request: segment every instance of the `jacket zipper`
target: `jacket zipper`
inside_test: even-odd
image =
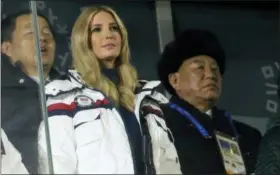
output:
[[[141,118],[144,117],[143,114],[142,110],[141,112],[141,107],[144,101],[145,97],[144,97],[140,103],[139,108],[138,115],[139,113],[139,123],[141,132],[142,144],[143,153],[142,158],[144,160],[141,160],[145,162],[143,162],[144,164],[144,170],[146,175],[148,175],[148,168],[146,164],[146,155],[147,157],[146,148],[146,137],[143,133],[142,126]],[[144,119],[145,121],[145,118]]]
[[[135,160],[135,155],[133,151],[132,150],[132,144],[130,139],[129,138],[127,130],[124,123],[123,124],[125,128],[125,132],[127,139],[129,143],[130,151],[132,159],[134,171],[134,174],[136,174],[136,170],[138,169],[136,169]],[[121,118],[122,121],[123,119],[123,117],[122,119],[121,114],[119,110],[120,109],[115,108],[119,114]]]

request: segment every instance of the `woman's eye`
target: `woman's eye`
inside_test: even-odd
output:
[[[120,28],[117,26],[113,26],[112,25],[111,30],[115,31],[119,31]]]
[[[92,28],[91,31],[92,32],[100,32],[101,30],[101,28],[95,27],[96,28]]]

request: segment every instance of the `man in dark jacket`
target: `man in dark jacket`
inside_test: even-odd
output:
[[[264,135],[260,145],[259,153],[256,166],[255,175],[279,175],[280,173],[280,117],[277,124],[266,132],[266,134]]]
[[[38,82],[39,80],[36,65],[35,37],[32,22],[32,17],[29,11],[9,15],[4,20],[3,18],[1,25],[1,99],[1,119],[2,127],[10,141],[21,154],[23,162],[28,172],[33,174],[37,173],[38,156],[37,149],[37,134],[39,126],[42,120],[42,113],[40,109],[40,96],[38,88]],[[42,15],[38,15],[38,19],[40,39],[40,44],[45,77],[47,78],[53,63],[56,44],[54,38],[54,33],[47,18]]]
[[[197,29],[189,29],[184,32],[177,38],[166,46],[158,65],[158,74],[160,79],[165,87],[172,96],[168,105],[162,105],[164,114],[168,126],[171,130],[175,139],[175,143],[182,169],[183,174],[202,175],[234,173],[241,174],[245,172],[249,173],[253,172],[258,146],[261,136],[259,131],[245,124],[232,120],[230,116],[226,111],[218,109],[215,105],[220,96],[222,81],[222,76],[225,70],[225,54],[223,49],[215,35],[208,31]]]
[[[276,118],[271,120],[271,125],[263,137],[263,138],[261,142],[257,161],[255,173],[257,175],[279,175],[280,173],[280,118],[279,116]],[[280,86],[280,76],[278,79],[278,86]],[[280,88],[278,91],[278,96],[280,99]]]

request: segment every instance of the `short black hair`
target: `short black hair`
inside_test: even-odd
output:
[[[18,17],[25,15],[27,15],[31,14],[31,11],[29,10],[24,10],[19,12],[7,15],[1,22],[1,43],[5,42],[6,41],[10,41],[12,40],[12,36],[14,31],[16,27],[16,21]],[[54,37],[55,37],[55,32],[50,22],[46,16],[39,12],[37,12],[38,17],[40,17],[44,18],[47,22],[49,26]]]

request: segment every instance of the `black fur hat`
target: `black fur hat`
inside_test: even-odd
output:
[[[220,43],[215,35],[209,31],[200,29],[187,29],[179,36],[173,41],[166,45],[160,59],[158,63],[158,76],[162,83],[169,92],[173,95],[175,95],[175,91],[169,83],[168,76],[171,72],[172,73],[176,72],[185,60],[195,56],[202,55],[207,55],[215,59],[220,69],[221,74],[223,75],[225,68],[225,54],[224,50],[220,44]]]

